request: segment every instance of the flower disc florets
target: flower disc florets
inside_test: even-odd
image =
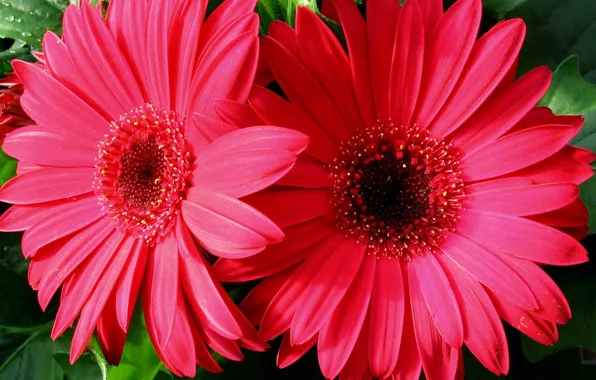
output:
[[[169,230],[179,212],[179,205],[184,196],[191,170],[192,159],[183,130],[185,121],[179,120],[174,112],[159,110],[148,104],[123,115],[118,121],[111,122],[112,129],[104,141],[99,144],[99,154],[96,164],[97,171],[95,185],[96,193],[104,209],[121,227],[126,228],[137,237],[152,245]]]
[[[462,208],[463,182],[457,169],[458,155],[451,145],[433,138],[429,132],[415,127],[398,126],[391,123],[379,123],[373,127],[357,133],[341,144],[340,153],[331,166],[333,201],[338,226],[359,239],[367,242],[369,254],[391,258],[411,259],[415,255],[423,254],[425,249],[436,250],[446,230],[452,230],[457,220],[457,212]]]

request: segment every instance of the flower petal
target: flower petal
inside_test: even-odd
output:
[[[356,277],[345,295],[328,321],[322,328],[318,338],[318,354],[322,372],[326,378],[332,379],[338,376],[348,360],[360,335],[368,310],[375,279],[376,257],[367,255],[364,259]]]
[[[96,172],[96,168],[81,167],[83,168],[46,168],[20,175],[12,179],[4,185],[0,191],[0,200],[4,202],[15,204],[31,204],[63,199],[92,192],[93,190],[94,177]]]
[[[410,290],[412,296],[413,280],[418,284],[420,293],[423,297],[425,303],[436,328],[447,344],[453,347],[461,347],[463,340],[463,331],[461,315],[458,305],[448,280],[433,254],[427,252],[425,255],[415,257],[412,261],[408,262],[408,273],[411,286]]]
[[[539,263],[554,265],[570,265],[582,263],[588,260],[586,250],[575,239],[560,231],[533,221],[518,217],[477,210],[466,210],[457,226],[457,231],[494,253],[512,255]],[[481,230],[477,226],[482,226]]]

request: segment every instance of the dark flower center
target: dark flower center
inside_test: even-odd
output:
[[[457,220],[457,211],[461,208],[463,183],[457,170],[457,153],[448,145],[433,138],[428,131],[412,127],[400,127],[389,123],[379,125],[361,132],[341,144],[340,153],[332,166],[334,207],[338,226],[363,241],[367,241],[369,254],[407,259],[423,254],[426,249],[434,252],[444,237],[445,231],[453,228]]]
[[[179,120],[173,112],[157,110],[152,105],[148,104],[121,116],[119,120],[112,122],[112,129],[106,140],[99,144],[99,156],[97,160],[96,192],[105,211],[109,215],[122,227],[131,231],[134,235],[153,245],[170,229],[179,213],[179,204],[183,198],[188,182],[192,160],[183,132],[184,122]]]

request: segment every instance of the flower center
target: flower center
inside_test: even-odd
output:
[[[155,109],[152,105],[147,104],[120,117],[120,119],[111,123],[111,129],[105,140],[99,144],[99,155],[96,161],[96,171],[95,191],[104,209],[120,227],[127,229],[137,237],[153,245],[171,228],[179,211],[179,205],[184,196],[188,183],[192,161],[183,130],[185,122],[178,119],[174,112]]]
[[[458,219],[457,214],[461,208],[464,196],[463,182],[457,169],[458,162],[457,153],[450,145],[433,138],[428,131],[412,127],[397,126],[391,123],[380,123],[353,136],[341,144],[340,153],[331,167],[333,202],[338,227],[368,244],[368,253],[376,256],[409,260],[418,255],[422,255],[426,249],[435,252],[444,237],[445,231],[452,230]]]

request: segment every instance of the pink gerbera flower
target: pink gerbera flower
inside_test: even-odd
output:
[[[570,265],[587,261],[587,253],[575,239],[586,234],[587,211],[578,198],[578,185],[591,176],[592,153],[566,145],[582,125],[581,116],[554,116],[548,108],[533,108],[548,88],[552,74],[543,66],[514,81],[516,62],[526,30],[520,19],[505,20],[477,40],[482,5],[480,0],[460,0],[444,13],[441,0],[408,0],[403,8],[394,0],[368,0],[365,22],[352,0],[334,0],[345,34],[349,56],[333,34],[315,14],[304,7],[298,10],[296,30],[276,22],[262,44],[262,53],[290,102],[261,87],[254,87],[247,106],[221,105],[221,115],[240,126],[265,123],[290,127],[308,134],[312,142],[293,170],[273,189],[251,196],[247,201],[270,216],[286,233],[286,241],[257,255],[237,261],[222,259],[214,266],[220,280],[243,281],[269,276],[247,297],[242,306],[251,321],[260,325],[261,338],[268,339],[284,334],[277,363],[286,367],[317,343],[320,366],[325,377],[347,379],[418,379],[422,368],[428,380],[453,380],[463,343],[492,373],[507,373],[509,364],[507,343],[500,318],[542,344],[553,344],[557,338],[556,324],[565,323],[572,316],[564,296],[539,265]]]
[[[253,11],[256,1],[227,0],[204,22],[207,1],[161,0],[137,1],[111,0],[106,23],[101,17],[101,8],[93,9],[86,0],[65,10],[63,39],[49,32],[42,41],[48,69],[24,62],[14,62],[14,68],[25,87],[21,105],[37,124],[10,133],[3,146],[7,153],[19,159],[18,176],[0,189],[0,200],[15,204],[0,220],[0,231],[25,231],[21,245],[26,258],[30,258],[29,281],[38,292],[41,307],[45,308],[61,285],[61,303],[51,336],[55,339],[77,320],[71,351],[71,362],[81,355],[95,329],[106,356],[112,362],[118,363],[137,296],[140,290],[147,329],[159,356],[174,373],[193,377],[197,363],[213,372],[220,370],[205,344],[227,357],[238,361],[243,357],[238,345],[258,350],[264,348],[251,324],[240,313],[211,274],[209,264],[194,242],[211,253],[226,258],[247,257],[284,238],[280,229],[264,215],[237,199],[266,187],[286,174],[308,142],[305,134],[277,127],[259,127],[240,130],[215,119],[213,104],[216,97],[245,102],[255,74],[258,50],[258,17]]]

